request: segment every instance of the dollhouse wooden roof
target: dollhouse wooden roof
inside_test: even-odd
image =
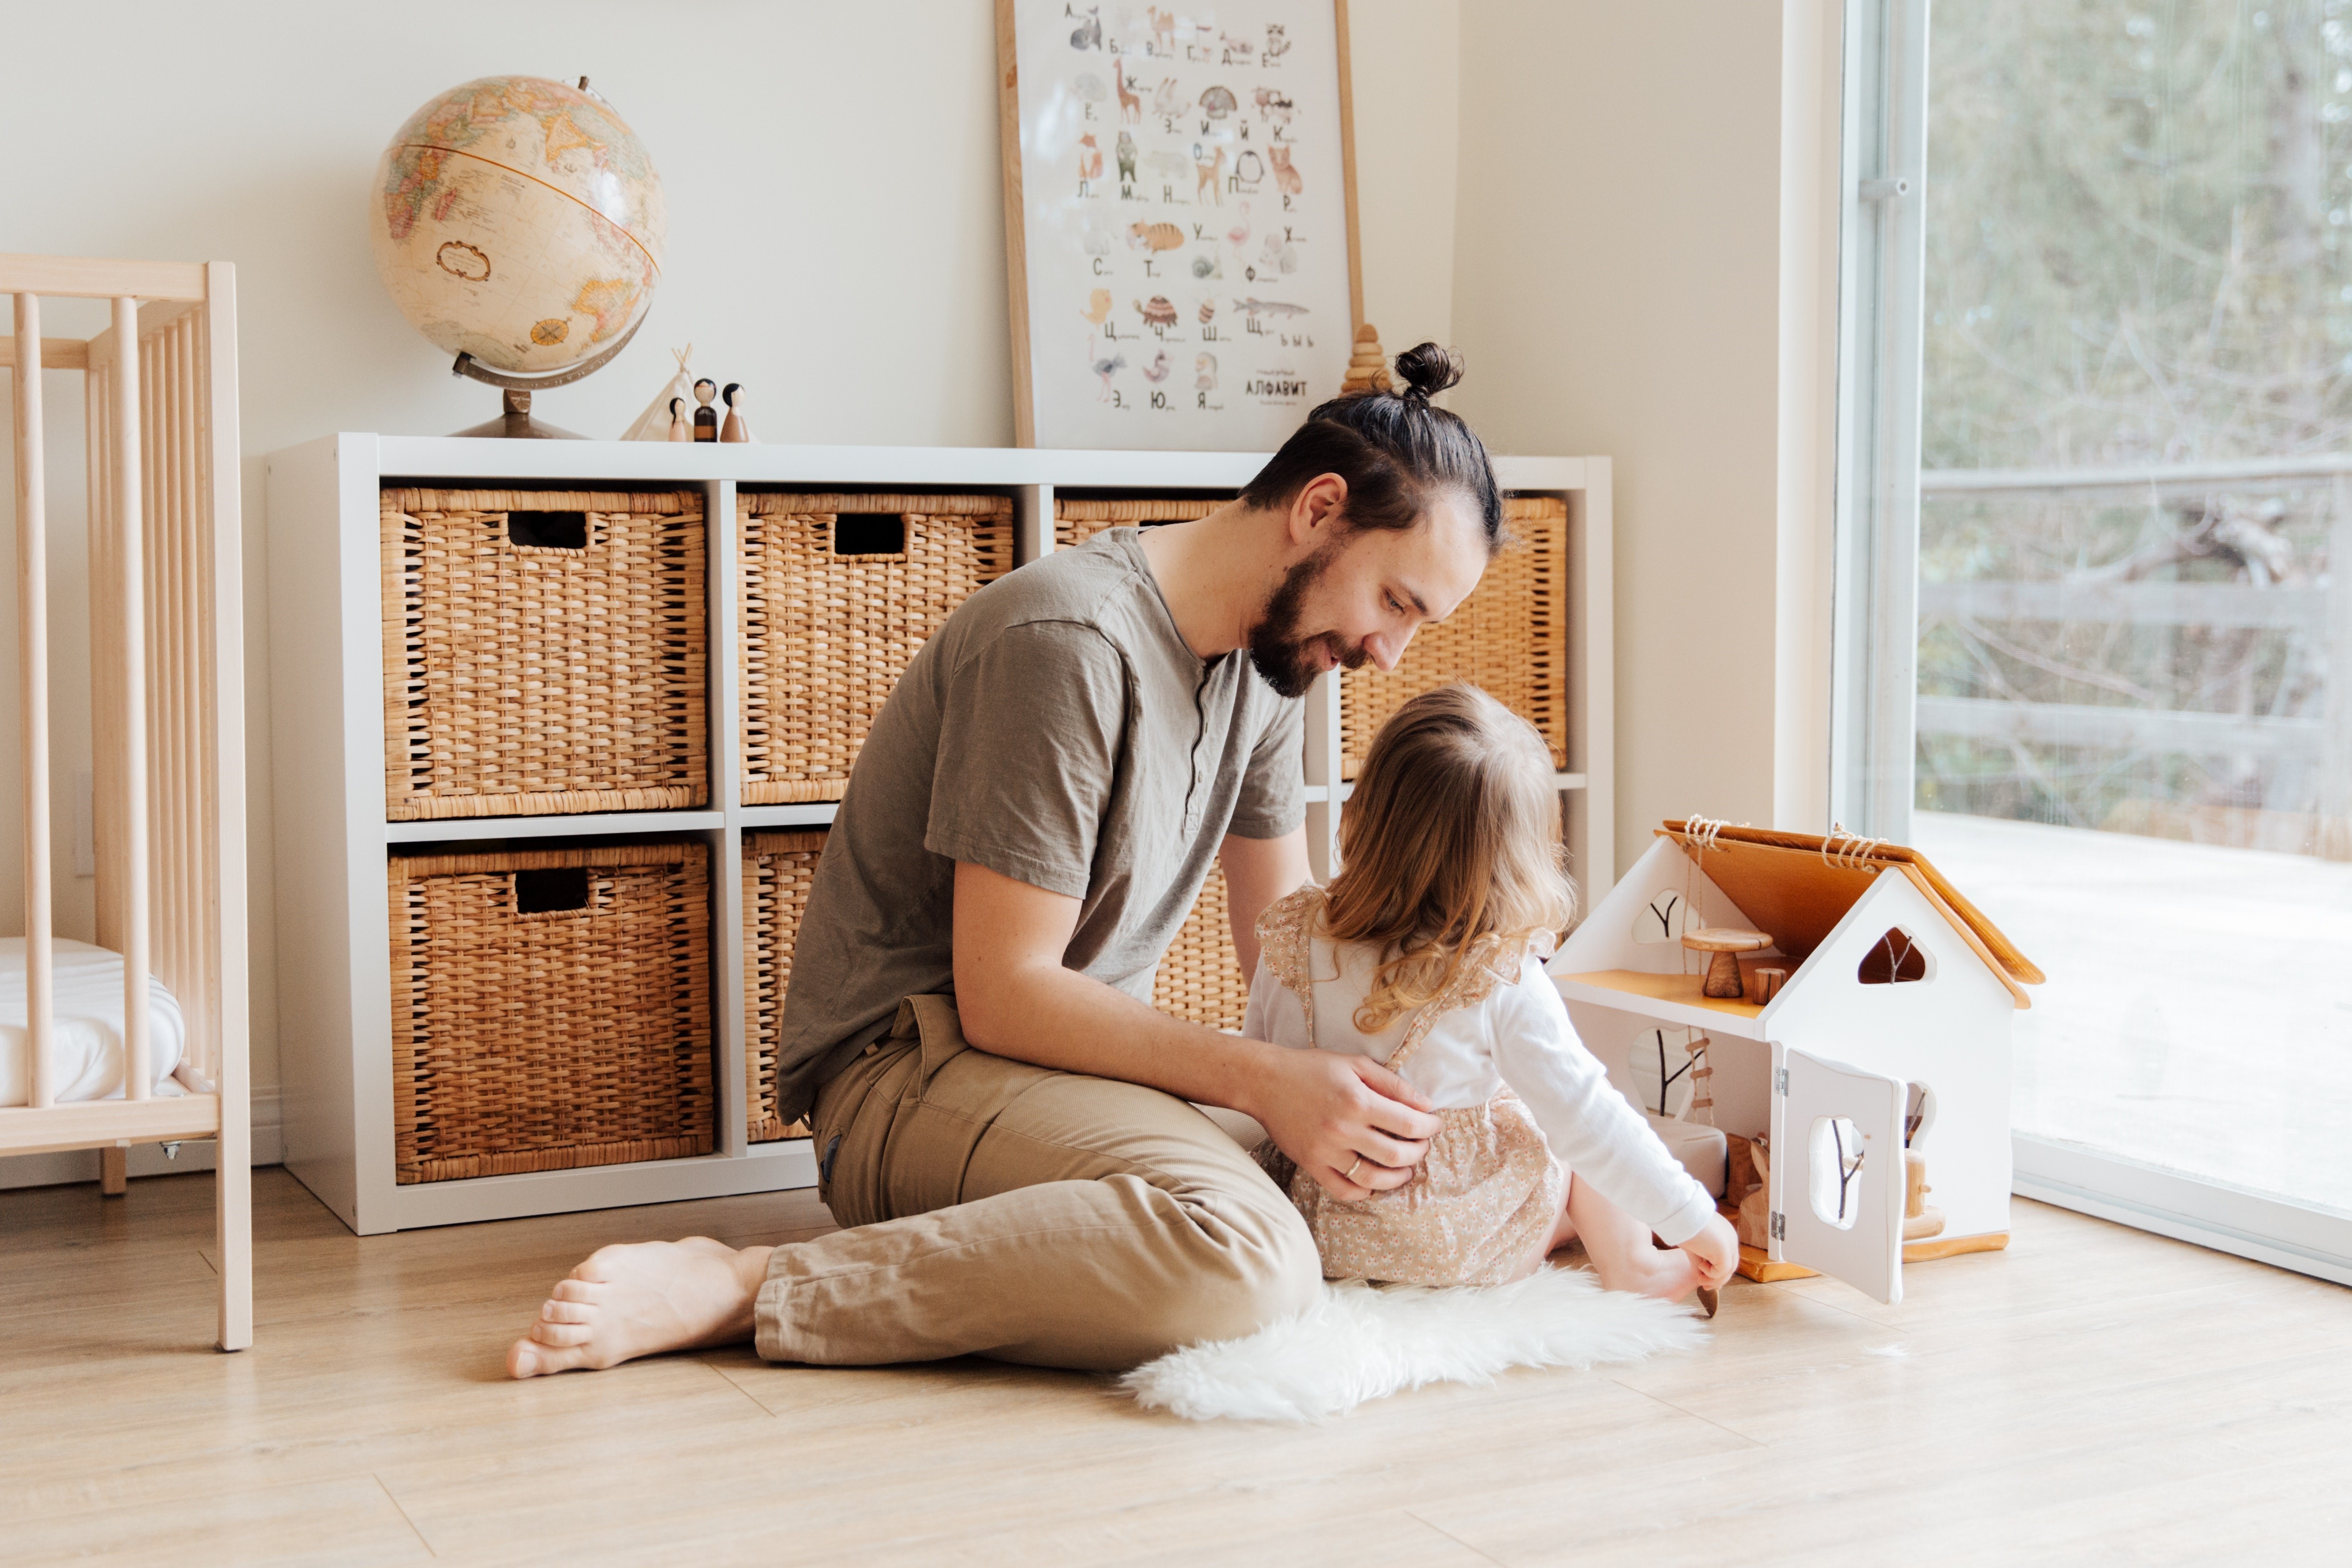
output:
[[[1801,961],[1821,944],[1876,879],[1891,866],[1909,879],[2023,1004],[2021,986],[2043,984],[2045,976],[1921,853],[1906,847],[1844,837],[1831,838],[1742,827],[1705,825],[1709,831],[1695,834],[1685,821],[1667,821],[1657,834],[1674,840],[1746,918],[1773,936],[1783,953]]]

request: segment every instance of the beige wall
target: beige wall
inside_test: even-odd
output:
[[[1366,319],[1379,329],[1391,354],[1423,340],[1448,342],[1453,339],[1460,97],[1463,84],[1459,0],[1351,0],[1352,59],[1359,183],[1359,224]]]
[[[1615,459],[1618,861],[1626,865],[1660,819],[1693,811],[1764,825],[1773,819],[1780,9],[1748,0],[1628,5],[1617,0],[1478,0],[1462,9],[1460,163],[1453,326],[1470,369],[1454,403],[1499,451],[1605,454]]]
[[[908,444],[1002,444],[1013,439],[992,7],[982,0],[902,0],[893,5],[705,0],[694,6],[572,0],[561,7],[451,4],[320,5],[308,0],[226,0],[195,5],[18,5],[0,24],[0,144],[11,147],[0,251],[232,261],[238,267],[247,526],[256,1092],[266,1098],[277,1084],[261,455],[340,429],[435,434],[494,413],[497,393],[450,376],[446,361],[400,318],[377,283],[363,210],[376,157],[402,120],[434,93],[476,76],[520,70],[590,78],[642,135],[662,172],[671,214],[667,264],[657,301],[638,340],[596,377],[538,400],[550,422],[591,434],[617,434],[669,377],[669,346],[695,343],[697,370],[745,382],[763,440]],[[1367,301],[1394,346],[1452,330],[1456,0],[1360,0],[1352,8]],[[59,933],[89,936],[91,882],[70,877],[71,782],[89,755],[79,376],[48,374]],[[0,934],[21,930],[20,788],[14,680],[0,695]],[[103,327],[102,310],[51,305],[49,329],[87,335]],[[15,646],[14,597],[0,594],[0,646]],[[88,65],[103,58],[110,90],[93,100]],[[0,560],[15,558],[13,507],[0,533]],[[13,493],[6,444],[0,442],[0,488]]]

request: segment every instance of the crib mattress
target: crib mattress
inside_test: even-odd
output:
[[[112,950],[57,937],[52,942],[55,1099],[60,1103],[121,1098],[123,1092],[123,959]],[[29,1101],[31,1062],[26,1019],[25,940],[21,937],[0,938],[0,1107],[26,1105]],[[178,1003],[162,981],[149,977],[150,1051],[156,1075],[154,1092],[170,1096],[184,1092],[173,1076],[184,1058],[187,1030]]]

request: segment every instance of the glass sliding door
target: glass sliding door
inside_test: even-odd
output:
[[[1924,127],[1916,524],[1888,508],[1848,507],[1841,532],[1895,534],[1916,550],[1912,602],[1881,590],[1866,604],[1881,649],[1905,636],[1916,694],[1908,737],[1881,722],[1875,765],[1911,775],[1908,834],[2050,974],[2016,1025],[2019,1189],[2352,1281],[2352,3],[2319,0],[2231,5],[2057,0],[1856,1],[1848,18],[1911,15],[1926,26],[1925,106],[1895,90],[1885,111]],[[1901,86],[1884,52],[1862,68]]]

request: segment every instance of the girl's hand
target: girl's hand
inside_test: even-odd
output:
[[[1701,1230],[1682,1245],[1698,1266],[1703,1288],[1719,1288],[1729,1279],[1738,1261],[1738,1242],[1733,1227],[1718,1213],[1710,1215]]]
[[[1352,1054],[1269,1047],[1261,1061],[1259,1082],[1251,1104],[1235,1107],[1255,1117],[1276,1145],[1333,1197],[1350,1202],[1406,1184],[1441,1124],[1425,1096],[1385,1066]]]

